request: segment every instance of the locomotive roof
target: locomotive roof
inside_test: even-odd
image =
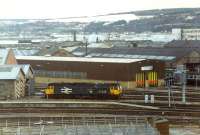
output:
[[[144,59],[134,59],[118,58],[94,58],[78,57],[53,57],[49,56],[51,57],[43,56],[18,56],[17,59],[20,60],[29,60],[44,61],[64,61],[79,62],[94,62],[109,63],[132,63],[146,60]]]

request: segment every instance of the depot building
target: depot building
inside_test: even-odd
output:
[[[74,57],[58,57],[36,56],[21,56],[16,58],[19,64],[30,64],[33,69],[34,69],[35,73],[35,83],[40,84],[46,83],[46,84],[54,82],[82,82],[99,83],[97,82],[106,83],[114,83],[119,82],[124,88],[131,89],[137,87],[156,87],[163,84],[164,72],[164,62],[157,60],[134,59],[116,58],[96,58]]]

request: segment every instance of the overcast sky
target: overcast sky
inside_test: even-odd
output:
[[[0,0],[0,19],[23,18],[60,18],[64,17],[81,16],[89,16],[109,13],[125,11],[133,11],[137,10],[156,9],[169,8],[192,7],[200,7],[200,0]]]

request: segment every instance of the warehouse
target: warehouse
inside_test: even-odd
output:
[[[184,65],[187,71],[187,84],[190,85],[194,85],[199,86],[200,84],[200,41],[198,40],[174,40],[161,47],[130,47],[132,48],[124,47],[104,48],[87,48],[87,57],[91,57],[112,58],[116,57],[119,58],[131,58],[135,59],[139,58],[153,60],[160,60],[165,62],[166,73],[166,77],[168,75],[172,75],[175,69],[180,65]],[[73,49],[73,54],[78,55],[85,55],[85,49],[83,48],[79,48],[74,50]]]
[[[30,64],[33,68],[35,72],[35,82],[38,83],[65,82],[96,82],[94,83],[101,82],[117,82],[121,83],[124,87],[128,88],[141,87],[156,86],[161,85],[162,81],[157,81],[164,78],[164,63],[160,61],[156,60],[132,59],[107,58],[89,58],[67,57],[56,57],[34,56],[22,56],[17,58],[18,64]],[[150,71],[143,71],[148,70]]]
[[[190,85],[196,86],[196,87],[200,85],[200,41],[198,40],[175,40],[165,45],[165,48],[173,49],[174,50],[181,49],[183,50],[181,54],[176,54],[183,57],[181,57],[172,63],[171,62],[172,67],[175,67],[177,65],[184,65],[186,70],[187,70],[187,84]],[[186,52],[188,53],[183,53]]]
[[[25,75],[23,71],[20,66],[14,65],[1,65],[0,68],[0,99],[17,99],[23,97],[24,97],[25,93]]]

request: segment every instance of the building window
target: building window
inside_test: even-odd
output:
[[[83,79],[87,78],[87,73],[85,72],[79,72],[63,71],[48,71],[36,70],[35,72],[35,76],[41,77],[45,77],[60,78],[70,78],[79,79]]]

